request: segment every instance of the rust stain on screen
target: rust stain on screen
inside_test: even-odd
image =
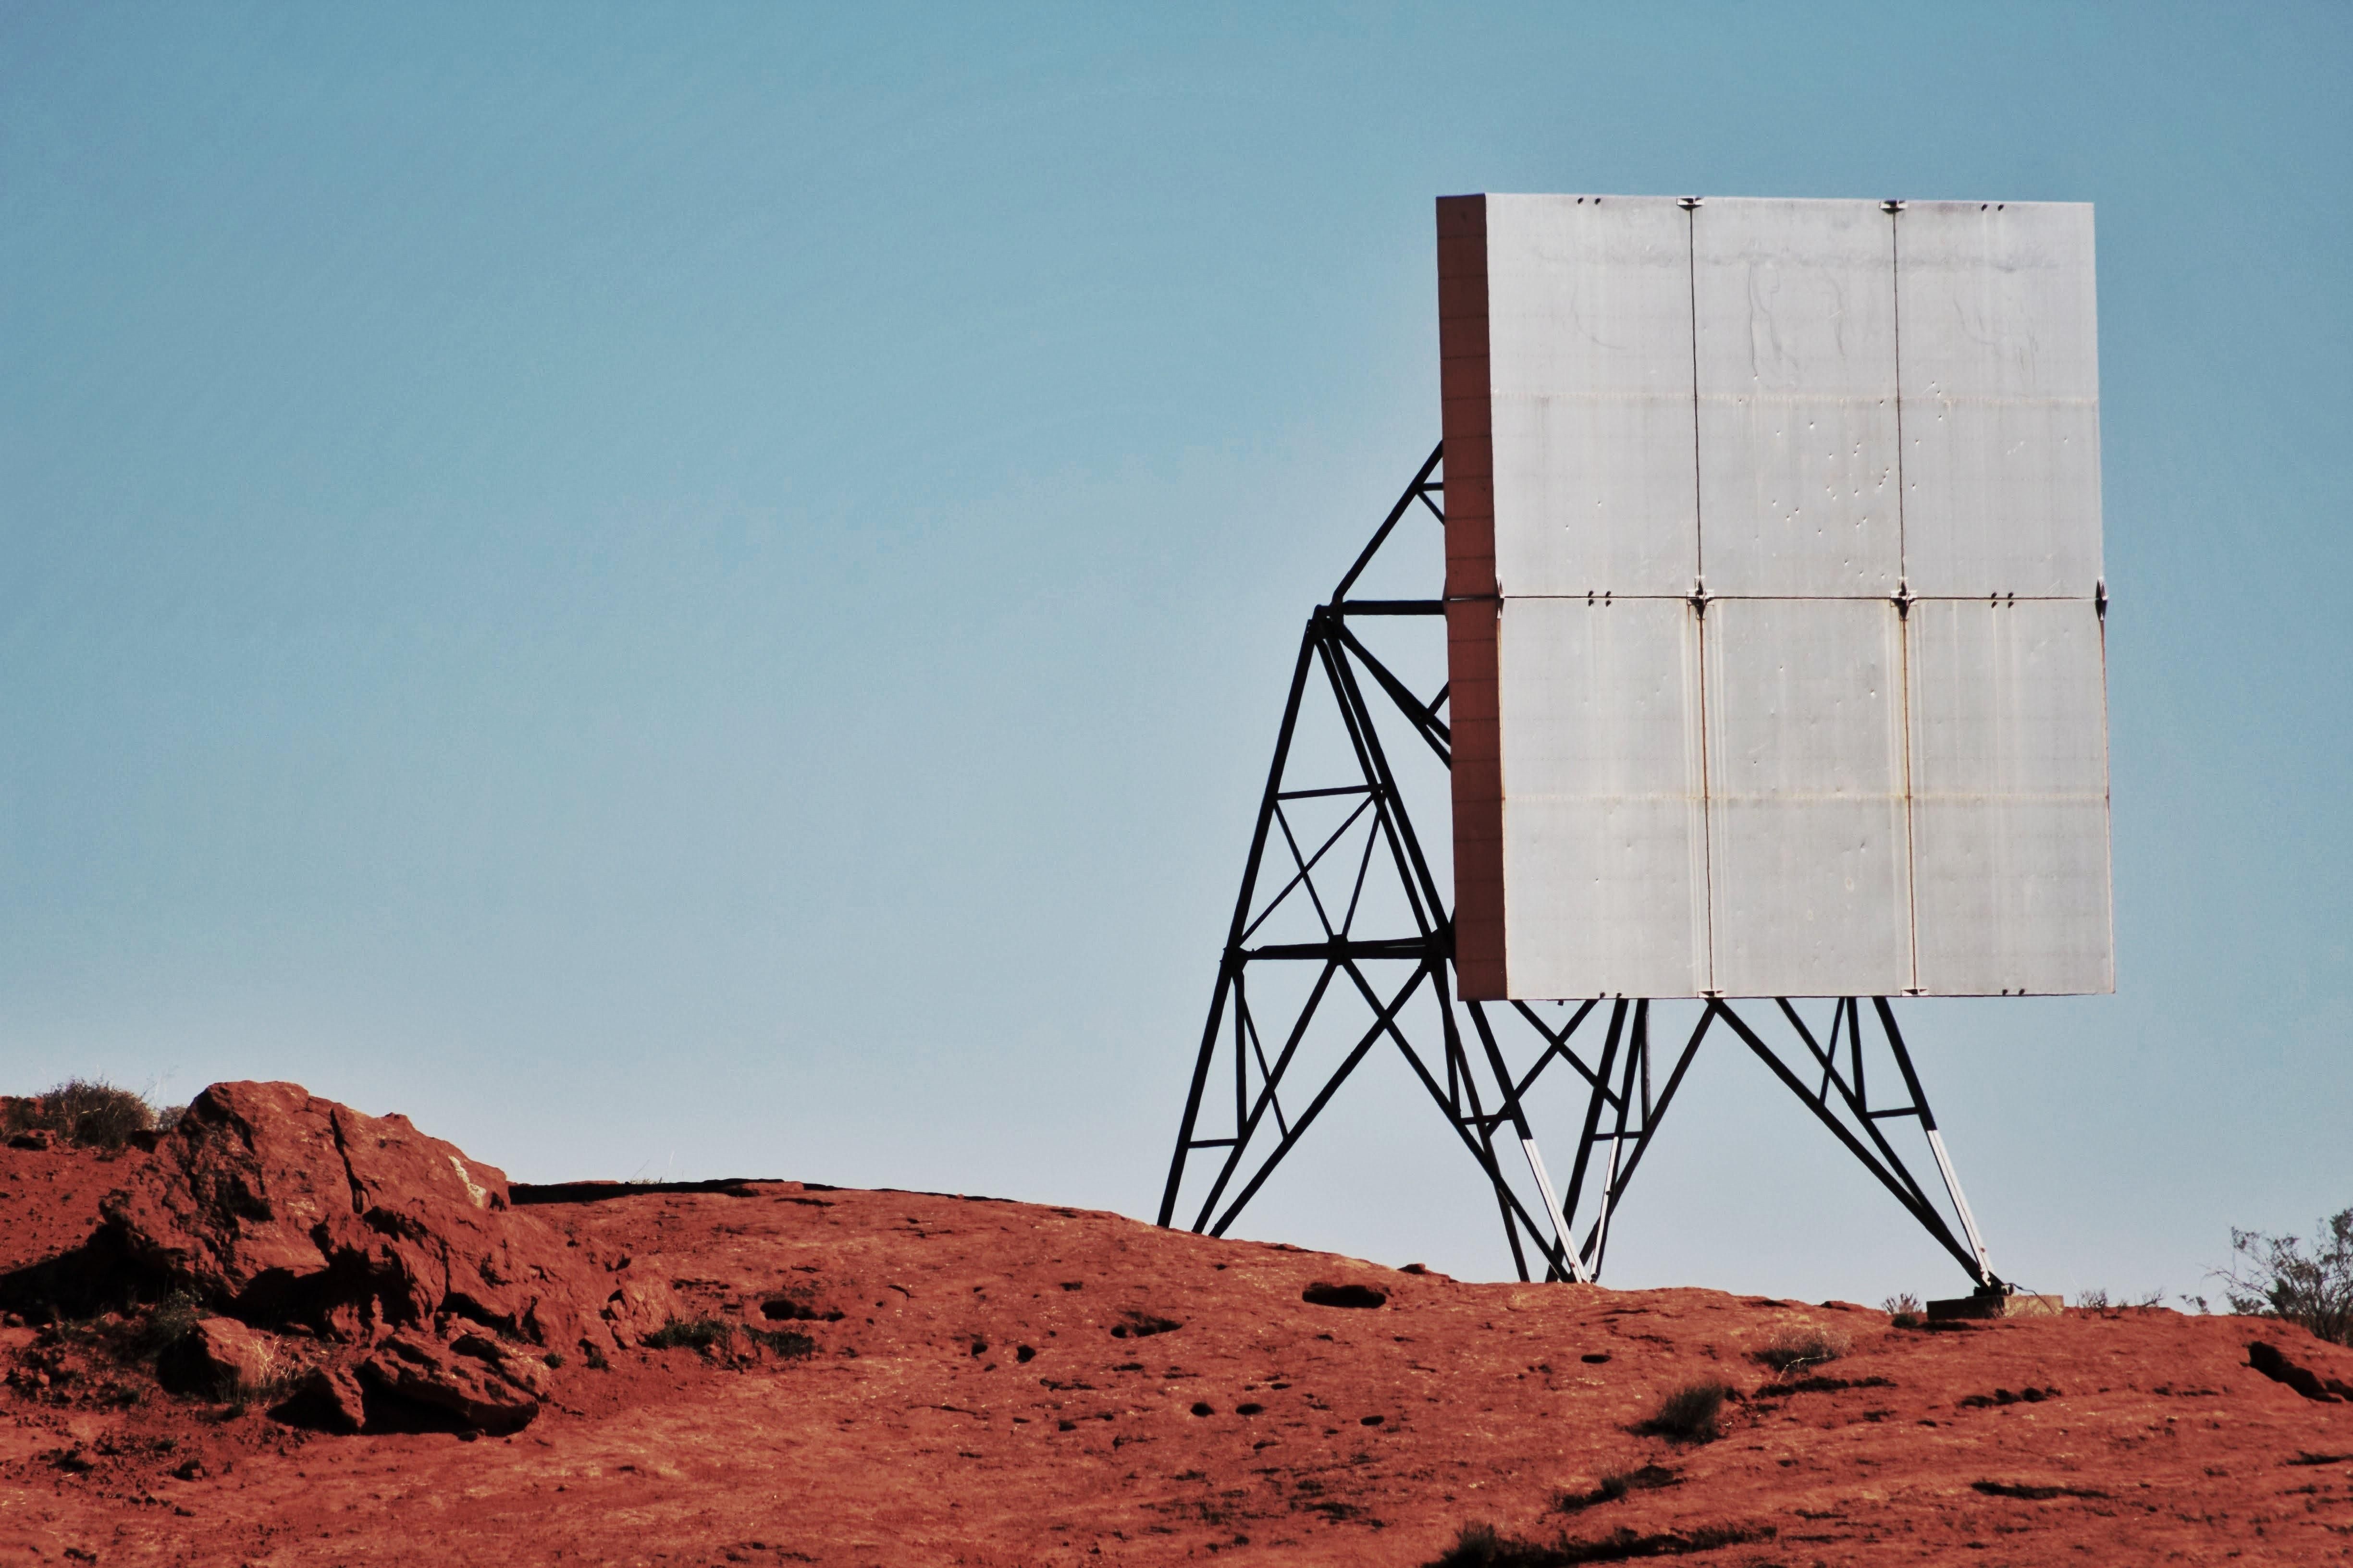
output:
[[[1446,534],[1446,575],[1455,896],[1456,964],[1461,994],[1471,1000],[1501,1000],[1508,995],[1504,950],[1502,792],[1497,677],[1497,595],[1489,359],[1485,197],[1440,197],[1437,203]]]

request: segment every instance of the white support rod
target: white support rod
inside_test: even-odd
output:
[[[1926,1136],[1949,1195],[1952,1200],[1972,1249],[1978,1261],[1981,1279],[1989,1280],[1993,1278],[1985,1247],[1938,1131],[1932,1127],[1926,1130]]]
[[[1606,1255],[1607,1239],[1617,1196],[1621,1141],[1613,1137],[1607,1177],[1602,1190],[1596,1244],[1597,1265]]]
[[[1588,1284],[1592,1281],[1574,1245],[1563,1213],[1535,1140],[1530,1137],[1520,1140],[1524,1152],[1545,1204],[1547,1215],[1553,1226],[1556,1240],[1576,1282]]]

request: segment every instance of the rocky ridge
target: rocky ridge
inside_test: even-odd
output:
[[[1673,1290],[1471,1283],[1279,1246],[1214,1240],[1073,1209],[786,1182],[525,1189],[395,1118],[346,1120],[297,1090],[223,1085],[205,1132],[114,1159],[68,1150],[0,1151],[0,1266],[13,1318],[0,1321],[0,1565],[61,1562],[828,1563],[1435,1563],[1482,1525],[1528,1564],[1677,1556],[1728,1563],[2353,1562],[2353,1354],[2275,1322],[2127,1309],[1955,1327],[1902,1327],[1866,1307]],[[437,1184],[427,1199],[339,1175],[352,1143]],[[1713,1439],[1661,1424],[1672,1396],[1700,1384],[1724,1389]],[[125,1288],[154,1294],[45,1316],[30,1291]],[[280,1398],[291,1376],[345,1411],[340,1421]]]

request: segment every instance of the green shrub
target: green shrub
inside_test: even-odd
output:
[[[2324,1232],[2309,1256],[2295,1236],[2275,1237],[2261,1232],[2232,1230],[2233,1264],[2221,1277],[2231,1309],[2239,1314],[2274,1317],[2300,1324],[2321,1339],[2353,1346],[2353,1207],[2321,1222]]]

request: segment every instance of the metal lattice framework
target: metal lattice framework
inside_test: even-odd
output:
[[[1303,636],[1158,1215],[1158,1224],[1224,1235],[1377,1047],[1394,1047],[1492,1186],[1517,1275],[1531,1279],[1531,1253],[1544,1278],[1594,1280],[1604,1264],[1611,1220],[1704,1040],[1720,1026],[1746,1046],[1986,1291],[2000,1291],[1888,1001],[1870,998],[1876,1039],[1867,1046],[1862,998],[1836,998],[1819,1035],[1787,998],[1774,1004],[1790,1038],[1776,1046],[1722,998],[1708,999],[1661,1078],[1647,999],[1583,999],[1556,1023],[1525,1001],[1493,1005],[1459,1000],[1450,910],[1424,853],[1382,733],[1382,715],[1445,764],[1451,759],[1445,688],[1425,700],[1367,646],[1359,625],[1444,615],[1442,599],[1357,599],[1350,595],[1403,522],[1423,511],[1442,525],[1440,450],[1432,451],[1328,599],[1311,613]],[[1530,1124],[1528,1095],[1557,1063],[1584,1082],[1585,1111],[1566,1192],[1556,1189]],[[1886,1122],[1916,1121],[1936,1163],[1945,1203],[1934,1199],[1888,1140]],[[1322,709],[1344,742],[1313,760],[1298,743],[1303,718]],[[1865,1071],[1871,1057],[1885,1057],[1903,1099],[1873,1104],[1868,1089],[1892,1074]]]

